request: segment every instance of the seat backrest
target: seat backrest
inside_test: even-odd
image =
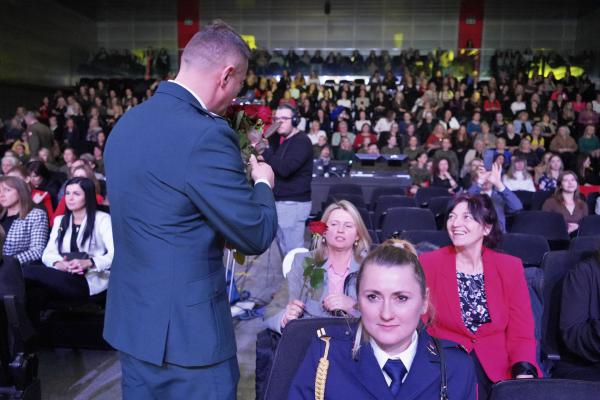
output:
[[[398,207],[417,207],[415,200],[411,197],[399,195],[384,195],[379,197],[377,201],[375,206],[374,219],[374,223],[377,227],[381,227],[382,218],[389,208]]]
[[[447,209],[449,204],[452,199],[452,196],[439,196],[430,198],[427,206],[437,218],[438,217],[445,216],[448,210]]]
[[[310,252],[307,248],[301,248],[303,247],[299,248],[296,248],[289,251],[285,256],[282,262],[282,269],[283,277],[286,278],[287,274],[288,274],[292,267],[293,261],[296,255],[300,253]]]
[[[569,236],[566,224],[561,214],[557,213],[542,211],[523,211],[515,215],[511,229],[511,233],[522,233],[538,235],[545,237],[549,241],[569,241]]]
[[[544,203],[547,199],[553,195],[553,191],[536,191],[535,193],[534,191],[531,201],[531,205],[530,210],[534,211],[539,210],[541,210]]]
[[[422,207],[427,207],[430,199],[434,197],[441,197],[448,196],[449,194],[448,190],[444,188],[434,187],[429,187],[427,188],[419,188],[415,195],[415,199],[417,206]]]
[[[325,326],[340,325],[347,325],[349,329],[355,321],[342,318],[304,318],[291,321],[286,325],[276,351],[266,390],[265,400],[275,400],[284,399],[288,397],[289,388],[296,371],[304,358],[308,347],[311,341],[316,335],[317,330]]]
[[[573,239],[572,238],[570,245],[569,250],[579,252],[591,252],[597,250],[600,246],[600,236],[579,236]]]
[[[433,245],[437,247],[444,247],[452,244],[452,241],[450,239],[446,230],[436,231],[438,230],[411,230],[409,231],[405,231],[400,235],[403,239],[407,240],[417,246],[421,243],[428,243]],[[434,250],[432,249],[427,251]]]
[[[586,202],[588,206],[588,211],[590,215],[593,215],[595,212],[596,203],[597,199],[600,195],[600,192],[593,192],[588,194],[586,197]]]
[[[329,189],[328,196],[334,195],[339,193],[354,194],[362,196],[363,194],[362,186],[355,184],[339,183],[332,185]]]
[[[567,272],[574,265],[575,261],[573,254],[565,250],[559,251],[551,251],[546,254],[542,262],[542,268],[544,275],[543,291],[544,297],[544,309],[542,321],[543,332],[542,343],[542,347],[543,357],[552,360],[556,360],[560,359],[562,343],[560,332],[560,316],[562,293],[562,283]]]
[[[373,229],[375,228],[371,218],[371,216],[368,210],[364,207],[356,207],[367,229]]]
[[[490,397],[490,400],[568,400],[578,399],[583,400],[598,398],[600,391],[600,382],[584,381],[560,379],[519,379],[502,381],[493,385]]]
[[[548,242],[543,236],[520,233],[508,233],[503,235],[502,239],[498,245],[498,249],[508,254],[512,255],[521,259],[524,266],[528,267],[531,266],[540,266],[544,256],[550,249]]]
[[[522,190],[513,191],[513,193],[518,197],[522,204],[524,210],[530,210],[531,208],[533,196],[534,192]]]
[[[382,225],[382,239],[388,239],[396,232],[401,233],[402,231],[413,230],[436,230],[437,228],[433,213],[428,209],[405,207],[388,209],[386,216],[384,218]]]
[[[578,232],[578,236],[600,236],[600,215],[589,215],[584,217],[580,223]]]
[[[353,204],[355,207],[359,207],[366,208],[366,204],[362,195],[349,193],[337,193],[328,196],[327,200],[322,208],[325,209],[329,205],[337,201],[342,200],[346,200]]]
[[[386,186],[382,187],[377,187],[373,189],[370,200],[370,205],[371,209],[374,209],[377,203],[379,198],[382,196],[395,195],[400,196],[404,196],[406,193],[404,188],[399,186]]]

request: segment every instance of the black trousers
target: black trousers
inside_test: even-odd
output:
[[[23,266],[22,270],[25,280],[27,304],[27,312],[35,328],[39,333],[40,311],[44,309],[49,301],[56,300],[84,300],[89,297],[89,287],[86,279],[84,275],[77,275],[47,267],[37,264]]]
[[[470,351],[469,355],[473,362],[478,384],[478,400],[486,400],[489,398],[491,390],[493,383],[486,374],[475,353],[475,351]]]

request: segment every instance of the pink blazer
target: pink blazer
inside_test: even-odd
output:
[[[518,258],[497,252],[484,247],[482,252],[484,273],[484,283],[491,322],[482,325],[474,335],[463,323],[460,309],[456,271],[456,253],[453,246],[447,246],[432,252],[421,254],[420,259],[425,271],[428,286],[430,290],[430,300],[434,307],[434,319],[428,330],[431,335],[440,338],[454,341],[465,347],[468,352],[474,350],[483,368],[490,379],[494,382],[511,378],[510,369],[515,362],[526,361],[537,367],[538,376],[542,376],[536,361],[536,342],[534,334],[534,323],[529,295],[522,264]]]

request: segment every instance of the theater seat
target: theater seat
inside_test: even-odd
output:
[[[544,236],[520,233],[508,233],[503,235],[502,239],[498,246],[498,249],[508,254],[512,255],[521,259],[525,267],[529,267],[533,266],[538,267],[541,265],[544,255],[550,250],[547,240],[543,237]]]
[[[277,348],[266,388],[265,400],[278,400],[288,398],[289,387],[297,369],[303,360],[307,349],[311,341],[316,335],[317,329],[327,326],[337,325],[341,325],[350,327],[354,320],[348,320],[344,318],[308,318],[293,320],[285,326],[279,343]]]
[[[389,209],[383,221],[382,225],[381,240],[385,240],[391,237],[395,233],[402,233],[403,231],[414,230],[436,230],[437,228],[435,219],[433,213],[428,209],[405,207],[393,208]]]
[[[401,234],[401,238],[407,240],[416,246],[420,243],[429,243],[437,247],[443,247],[451,245],[452,243],[450,239],[446,230],[436,231],[438,230],[409,230],[411,231],[406,231]]]
[[[561,214],[543,211],[523,211],[515,215],[510,231],[510,233],[523,233],[543,236],[549,243],[551,250],[560,250],[568,248],[570,241],[569,235],[567,231],[567,226]]]
[[[384,195],[380,197],[376,202],[373,221],[375,226],[380,229],[383,218],[387,213],[388,209],[396,207],[417,207],[415,200],[411,197],[400,195]]]
[[[584,217],[580,224],[578,232],[578,236],[584,237],[585,236],[600,236],[600,215],[589,215]]]
[[[444,188],[434,187],[429,187],[427,188],[419,188],[415,196],[415,200],[417,204],[417,206],[422,207],[427,207],[431,198],[436,197],[447,197],[449,194],[448,190]]]
[[[521,379],[519,380],[507,380],[495,384],[492,388],[490,400],[579,400],[596,399],[600,397],[600,382],[581,381],[561,379]]]

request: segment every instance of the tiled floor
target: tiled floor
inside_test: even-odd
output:
[[[40,377],[42,384],[42,399],[59,400],[116,400],[121,398],[120,379],[120,366],[115,352],[109,351],[75,350],[71,349],[47,349],[40,352]],[[248,262],[236,272],[238,286],[240,290],[248,290],[253,298],[266,303],[282,281],[281,268],[281,258],[274,244],[269,251],[255,259]],[[241,374],[238,390],[238,399],[245,400],[254,399],[255,342],[257,333],[264,328],[260,319],[242,321],[236,320],[235,323],[238,348],[238,358]]]

